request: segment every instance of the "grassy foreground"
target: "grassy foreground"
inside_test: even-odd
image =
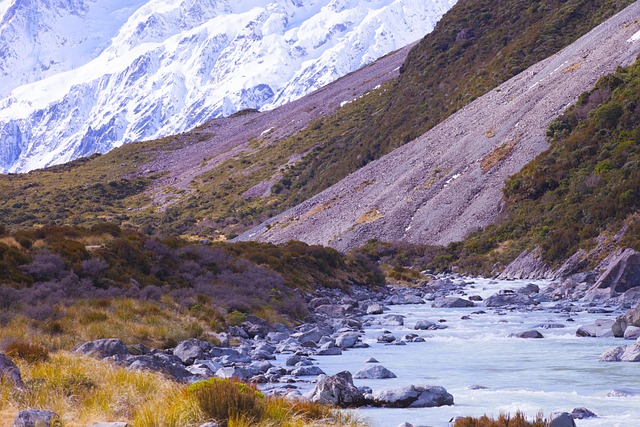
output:
[[[122,369],[110,363],[60,351],[40,361],[30,362],[23,359],[13,358],[20,368],[27,387],[26,391],[13,391],[9,383],[0,383],[0,425],[11,425],[18,411],[27,408],[51,409],[59,415],[64,427],[85,426],[101,421],[125,421],[136,427],[179,427],[197,426],[205,422],[215,420],[228,427],[259,426],[278,426],[293,427],[313,425],[334,426],[363,426],[351,414],[339,412],[328,406],[272,396],[266,396],[251,386],[229,380],[212,379],[188,386],[171,381],[158,374]]]

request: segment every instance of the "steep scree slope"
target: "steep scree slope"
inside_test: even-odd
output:
[[[583,92],[591,88],[600,77],[615,70],[617,66],[630,64],[640,52],[640,43],[633,36],[639,29],[640,5],[636,2],[557,54],[533,66],[463,109],[421,137],[349,176],[332,187],[298,206],[241,235],[238,239],[282,242],[292,239],[329,245],[342,250],[354,248],[374,237],[383,240],[442,244],[461,239],[471,231],[492,222],[500,210],[501,191],[504,181],[549,146],[544,133],[550,121],[559,114]]]

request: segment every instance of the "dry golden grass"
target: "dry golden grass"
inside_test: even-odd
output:
[[[483,174],[486,173],[495,166],[510,156],[517,144],[522,138],[517,138],[507,142],[495,148],[489,153],[481,160],[481,167]]]
[[[52,355],[48,362],[29,363],[23,360],[16,360],[27,387],[25,391],[13,391],[8,382],[0,384],[0,425],[10,425],[19,411],[28,408],[50,409],[58,414],[66,427],[83,427],[101,421],[125,421],[136,427],[195,427],[205,422],[216,419],[228,427],[260,426],[267,427],[298,427],[314,425],[337,426],[363,426],[351,414],[338,412],[327,406],[306,402],[288,400],[284,398],[264,395],[251,386],[229,380],[209,380],[192,386],[176,383],[156,373],[132,371],[117,367],[110,363],[61,351]]]
[[[360,225],[374,222],[380,219],[384,218],[384,216],[380,211],[376,209],[373,209],[369,211],[360,216],[356,221],[355,225]]]
[[[17,314],[5,325],[0,327],[0,342],[10,342],[18,339],[41,345],[50,350],[68,349],[87,341],[117,336],[125,342],[131,344],[141,343],[149,347],[162,348],[173,345],[182,340],[190,338],[199,338],[206,339],[206,332],[215,331],[214,320],[206,321],[198,318],[168,299],[151,302],[121,298],[110,300],[106,299],[78,300],[72,307],[56,306],[58,320],[37,321]]]

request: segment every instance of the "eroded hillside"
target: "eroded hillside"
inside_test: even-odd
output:
[[[618,66],[631,64],[640,50],[640,43],[631,37],[639,31],[640,5],[635,3],[557,54],[533,66],[463,109],[418,139],[363,168],[312,199],[244,234],[240,238],[280,242],[295,238],[308,242],[325,244],[344,250],[355,248],[375,237],[381,240],[443,244],[464,238],[469,232],[492,223],[501,210],[502,189],[505,181],[549,146],[545,134],[548,124],[601,77],[614,71]]]

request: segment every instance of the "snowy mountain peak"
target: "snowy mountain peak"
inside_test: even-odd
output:
[[[127,142],[155,138],[188,130],[218,116],[228,115],[245,108],[270,109],[298,98],[392,51],[419,39],[431,30],[439,18],[454,4],[454,0],[182,0],[0,0],[0,172],[20,172],[67,161],[96,152],[103,152]]]

